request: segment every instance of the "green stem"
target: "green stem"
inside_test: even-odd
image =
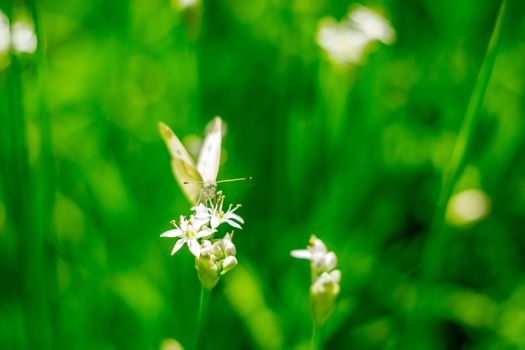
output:
[[[475,129],[475,123],[479,115],[479,111],[482,107],[487,88],[498,52],[501,38],[501,30],[506,11],[506,0],[502,0],[498,15],[484,60],[476,81],[458,136],[455,143],[450,161],[444,171],[437,207],[434,215],[426,245],[423,264],[424,269],[423,274],[426,279],[433,280],[439,278],[443,252],[445,247],[444,226],[444,221],[447,204],[451,195],[455,185],[465,166],[467,158],[467,150],[472,140]]]
[[[442,277],[442,269],[446,251],[447,239],[445,218],[447,205],[456,183],[463,171],[467,162],[468,149],[473,138],[476,125],[497,56],[501,39],[501,34],[507,7],[507,1],[503,0],[501,4],[485,57],[473,89],[463,121],[454,146],[450,161],[444,169],[439,197],[422,256],[422,278],[427,283],[427,288],[432,288],[432,282],[439,281]],[[434,349],[441,349],[439,327],[432,315],[431,307],[435,305],[431,293],[427,293],[422,299],[412,321],[412,329],[415,334],[415,348]]]
[[[40,154],[37,167],[34,172],[35,184],[35,206],[37,210],[34,216],[35,229],[39,231],[44,242],[48,242],[53,239],[52,219],[56,189],[56,180],[54,170],[54,153],[52,148],[51,121],[46,102],[47,98],[46,81],[47,66],[46,61],[46,44],[40,17],[40,5],[37,0],[28,0],[27,5],[31,11],[37,42],[35,54],[36,81],[38,110],[36,121],[40,131]],[[57,341],[60,334],[59,328],[58,295],[57,287],[58,283],[56,255],[50,250],[45,250],[45,267],[44,276],[46,284],[46,305],[49,310],[49,326],[53,342]]]
[[[195,345],[195,350],[204,349],[204,343],[205,345],[204,336],[204,331],[206,326],[208,309],[211,293],[211,289],[208,289],[201,285],[201,290],[200,297],[198,317],[197,324],[197,331]]]
[[[17,285],[23,316],[25,347],[29,348],[52,349],[52,335],[50,329],[47,303],[45,254],[44,237],[39,225],[33,223],[39,210],[36,206],[37,198],[34,191],[38,190],[29,160],[29,144],[26,133],[26,114],[24,108],[24,88],[22,77],[25,62],[30,62],[28,57],[20,58],[11,51],[11,64],[0,73],[0,94],[2,98],[0,112],[0,164],[2,171],[3,188],[6,212],[9,219],[7,226],[9,235],[16,240],[17,249],[16,278],[13,283]],[[13,1],[8,1],[3,5],[11,24],[13,24]]]
[[[322,335],[323,325],[319,325],[314,319],[313,324],[312,332],[311,345],[311,349],[314,350],[318,350],[322,348]]]

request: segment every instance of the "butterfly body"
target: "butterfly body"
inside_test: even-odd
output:
[[[217,183],[213,183],[209,182],[211,183],[204,183],[202,188],[201,191],[201,201],[205,202],[206,201],[216,196],[217,192]]]

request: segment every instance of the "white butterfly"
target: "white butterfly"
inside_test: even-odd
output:
[[[196,167],[193,160],[185,148],[177,137],[167,125],[161,122],[159,124],[159,128],[161,135],[167,146],[172,156],[172,170],[178,182],[186,196],[193,205],[216,196],[217,178],[220,162],[222,136],[223,132],[222,121],[220,117],[215,117],[210,123],[211,125],[202,145]]]

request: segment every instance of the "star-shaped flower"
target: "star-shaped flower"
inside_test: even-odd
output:
[[[333,270],[337,264],[337,259],[335,253],[331,252],[328,252],[326,245],[319,239],[314,235],[312,235],[309,241],[309,245],[307,249],[299,250],[295,250],[291,251],[291,255],[296,258],[302,259],[306,259],[311,261],[313,271],[317,274]]]
[[[202,248],[197,240],[201,238],[207,238],[217,231],[204,225],[202,220],[196,218],[192,215],[188,221],[183,215],[180,218],[179,226],[174,222],[171,223],[176,227],[161,234],[161,237],[180,238],[175,244],[172,250],[171,255],[175,254],[184,244],[187,244],[190,251],[194,256],[199,257],[201,249]]]
[[[211,206],[207,207],[202,204],[200,204],[192,209],[195,211],[195,217],[204,222],[209,222],[212,229],[216,228],[224,222],[235,228],[242,229],[241,224],[244,224],[244,220],[238,215],[234,213],[241,205],[232,206],[234,205],[230,204],[226,212],[223,211],[225,196],[218,194],[216,198],[215,202],[209,201],[210,205]]]

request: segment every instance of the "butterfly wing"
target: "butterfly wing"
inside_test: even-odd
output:
[[[160,121],[159,126],[160,133],[172,157],[172,170],[179,184],[186,196],[192,204],[197,204],[203,185],[203,180],[193,160],[185,148],[177,137],[169,127]]]
[[[215,184],[220,164],[221,146],[223,129],[221,117],[215,117],[212,121],[208,132],[204,140],[198,159],[197,168],[204,182],[210,184]]]

